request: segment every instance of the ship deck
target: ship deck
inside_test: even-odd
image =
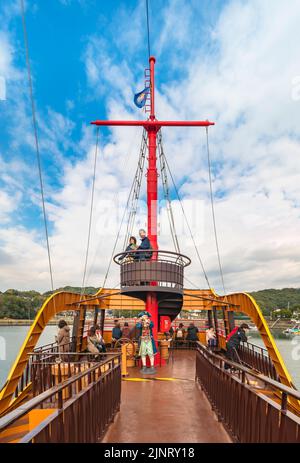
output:
[[[149,442],[156,443],[230,443],[231,440],[221,423],[217,419],[206,397],[195,381],[195,351],[175,351],[168,364],[157,368],[157,374],[153,376],[142,376],[138,368],[128,368],[129,376],[122,380],[122,394],[120,411],[101,442],[108,443],[145,443]]]

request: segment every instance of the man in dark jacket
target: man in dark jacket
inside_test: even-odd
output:
[[[126,322],[125,321],[124,326],[122,330],[122,338],[129,338],[130,334],[130,330],[131,332],[128,322]]]
[[[146,252],[147,250],[151,250],[152,249],[151,244],[149,239],[146,235],[146,231],[143,229],[139,229],[139,234],[141,239],[141,243],[139,247],[136,249],[139,251],[146,251],[144,252],[137,252],[136,254],[136,258],[140,260],[147,260],[151,259],[152,255],[151,251]]]
[[[198,334],[199,330],[198,330],[197,326],[193,325],[195,324],[191,322],[188,328],[187,329],[187,335],[186,340],[196,342],[194,341],[198,341]]]
[[[235,362],[238,362],[238,360],[236,352],[241,342],[247,342],[246,330],[250,330],[248,324],[244,323],[239,326],[240,327],[235,327],[227,337],[226,340],[226,345],[227,349],[225,354],[228,359]],[[231,365],[225,364],[225,369],[229,369]]]

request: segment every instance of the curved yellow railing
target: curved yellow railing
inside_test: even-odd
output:
[[[120,309],[120,308],[136,310],[142,310],[144,307],[144,303],[135,299],[130,298],[126,296],[116,295],[116,291],[111,289],[106,289],[100,288],[95,295],[86,295],[82,296],[81,294],[62,291],[53,294],[47,298],[36,315],[35,319],[32,324],[15,361],[9,373],[6,381],[0,392],[0,417],[7,409],[19,403],[22,398],[22,393],[20,397],[13,398],[20,379],[26,367],[28,360],[28,356],[35,348],[44,329],[52,318],[59,313],[68,310],[80,310],[76,303],[85,299],[88,300],[81,305],[85,305],[93,307],[99,304],[99,307],[105,309]],[[101,296],[104,291],[107,294],[112,294],[108,298],[102,299],[95,299],[96,296]]]
[[[67,310],[76,310],[76,306],[70,308],[70,304],[80,301],[81,295],[67,292],[57,292],[48,297],[39,310],[32,324],[15,361],[10,371],[6,381],[0,392],[0,415],[10,406],[19,381],[26,367],[28,360],[28,355],[34,350],[41,335],[48,322],[58,313]]]

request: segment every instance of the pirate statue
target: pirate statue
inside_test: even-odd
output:
[[[154,325],[152,320],[150,320],[151,315],[148,311],[144,311],[138,314],[139,322],[135,325],[138,331],[139,347],[139,354],[142,360],[142,365],[141,373],[146,374],[155,374],[156,370],[154,367],[154,356],[157,352],[157,350],[152,333],[152,329]],[[148,354],[150,361],[151,368],[146,367],[146,358]]]

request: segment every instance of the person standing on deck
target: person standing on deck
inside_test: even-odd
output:
[[[65,320],[61,319],[58,323],[58,327],[59,329],[56,337],[56,341],[58,345],[58,351],[61,352],[69,352],[70,348],[70,328]]]
[[[129,333],[129,339],[130,339],[134,341],[138,340],[139,334],[139,330],[136,325],[136,323],[131,329]]]
[[[212,348],[217,346],[217,343],[216,334],[214,329],[211,325],[206,331],[206,343],[209,348]]]
[[[225,354],[228,359],[229,360],[234,361],[238,361],[237,354],[236,352],[241,342],[247,342],[246,330],[250,329],[248,325],[249,324],[243,323],[239,327],[235,327],[227,337],[226,340],[226,349],[227,347]],[[229,369],[230,367],[231,366],[225,363],[224,369]]]
[[[183,344],[184,344],[185,336],[186,331],[182,322],[181,322],[175,332],[175,339],[177,343],[178,347],[179,346]]]
[[[176,332],[175,334],[176,340],[184,340],[185,334],[185,329],[183,323],[180,323],[177,329],[176,328]]]
[[[194,342],[198,341],[198,335],[199,329],[198,331],[197,325],[196,327],[192,321],[187,329],[187,335],[186,340]]]
[[[114,321],[114,326],[112,330],[112,345],[114,345],[116,341],[122,337],[122,333],[119,321],[120,320],[116,319]]]
[[[128,322],[126,322],[125,321],[124,326],[122,330],[122,338],[129,338],[130,336],[130,330],[131,332]]]
[[[174,329],[171,325],[169,329],[169,334],[171,338],[172,339],[173,339],[174,333]]]

